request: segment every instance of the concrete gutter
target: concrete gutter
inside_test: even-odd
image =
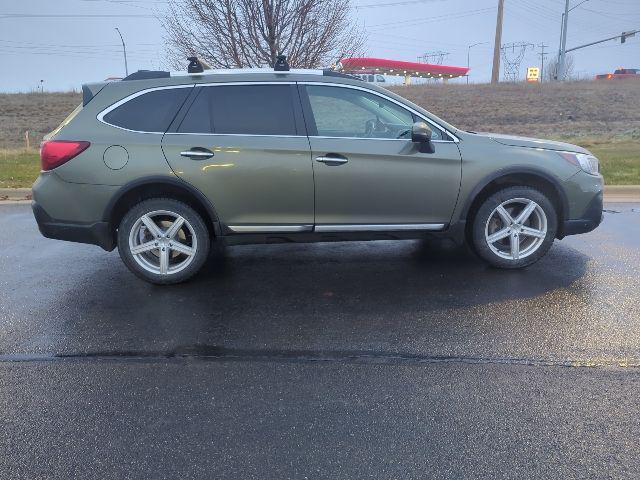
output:
[[[617,203],[615,202],[624,203],[636,203],[640,202],[640,185],[615,185],[613,186],[605,186],[604,195],[605,202]]]
[[[0,188],[0,203],[4,204],[9,203],[14,203],[18,202],[23,203],[30,202],[32,197],[32,193],[30,188]]]
[[[605,202],[618,203],[640,203],[640,185],[622,185],[620,186],[605,186],[604,196]],[[0,188],[0,202],[2,204],[19,202],[26,203],[31,201],[32,195],[30,188]]]

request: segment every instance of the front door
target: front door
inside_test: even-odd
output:
[[[365,89],[343,85],[301,84],[300,88],[304,106],[312,154],[315,181],[316,231],[401,230],[436,230],[444,228],[449,222],[458,197],[461,175],[461,156],[456,143],[447,140],[443,131],[433,128],[435,153],[420,153],[418,145],[410,140],[412,123],[420,118],[394,101]]]
[[[164,135],[162,147],[167,160],[175,173],[204,193],[211,201],[222,223],[233,233],[295,232],[312,230],[314,221],[313,174],[308,140],[302,121],[298,97],[295,84],[233,84],[202,86],[186,114],[174,131]]]

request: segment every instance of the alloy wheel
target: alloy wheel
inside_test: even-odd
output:
[[[547,217],[543,209],[535,201],[525,198],[515,198],[503,202],[495,208],[487,220],[485,228],[485,239],[490,249],[501,258],[516,261],[526,257],[537,251],[543,243],[547,235]]]
[[[165,210],[157,210],[145,214],[138,218],[131,229],[129,236],[129,249],[136,263],[148,272],[160,275],[169,275],[177,273],[183,270],[190,265],[196,254],[198,246],[194,229],[186,219],[177,213]]]

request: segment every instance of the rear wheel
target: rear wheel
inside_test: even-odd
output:
[[[494,266],[502,268],[522,268],[534,263],[547,253],[555,238],[557,229],[557,215],[553,204],[542,192],[530,187],[519,186],[506,188],[497,192],[482,203],[473,220],[472,239],[474,249],[479,256]]]
[[[124,217],[118,230],[118,245],[120,256],[129,269],[140,278],[155,284],[172,284],[182,282],[193,276],[200,270],[207,258],[209,252],[210,240],[207,228],[200,216],[189,206],[176,200],[157,198],[143,201],[132,208]]]

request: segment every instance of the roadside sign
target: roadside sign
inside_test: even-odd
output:
[[[540,69],[537,67],[528,67],[527,72],[527,82],[539,82],[540,80]]]

